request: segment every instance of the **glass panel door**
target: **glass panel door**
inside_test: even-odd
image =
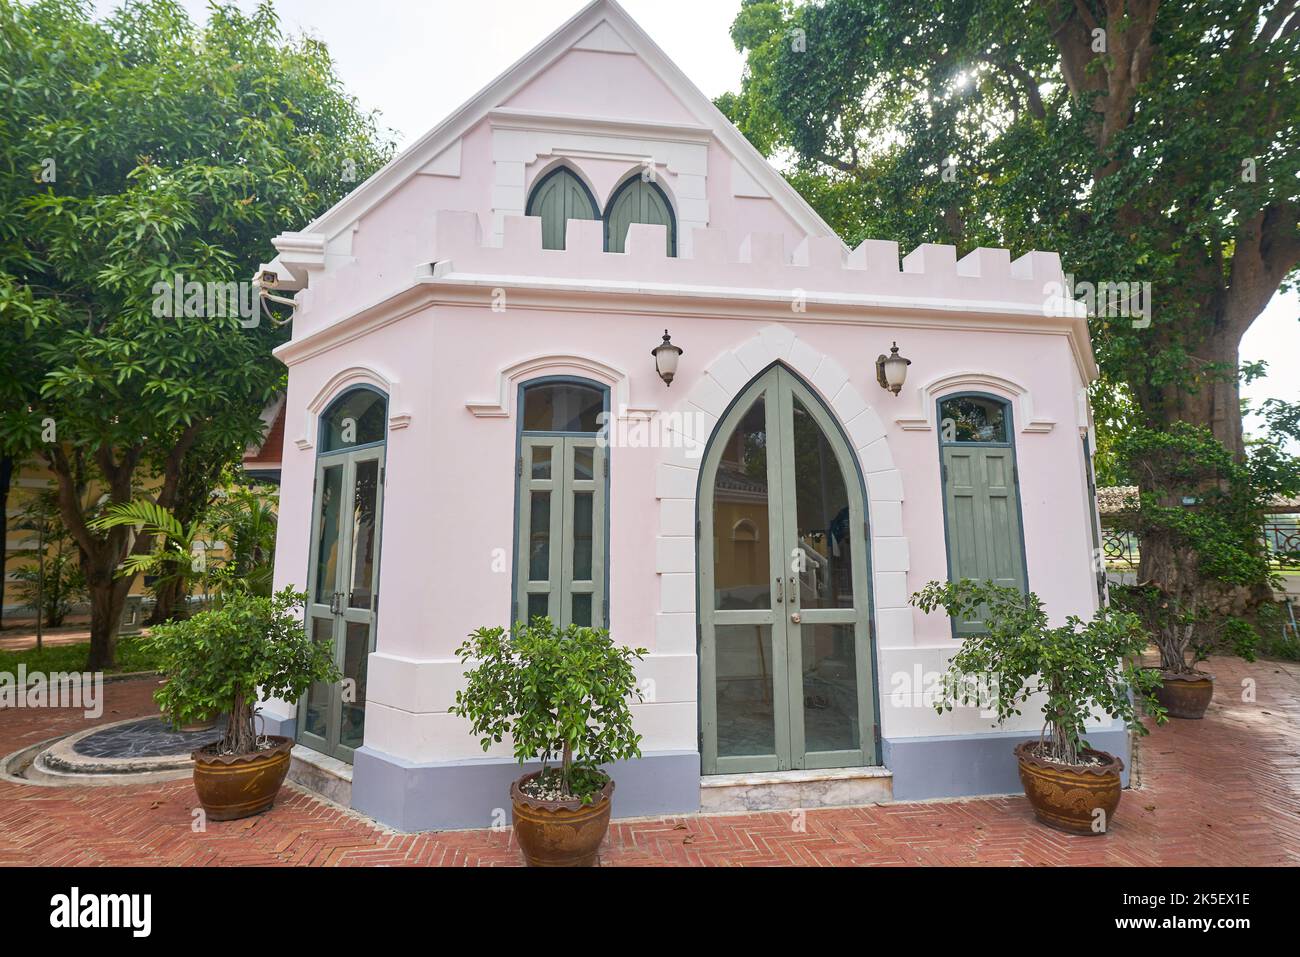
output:
[[[780,505],[781,468],[773,441],[779,406],[775,369],[754,382],[720,424],[710,458],[711,482],[706,482],[699,501],[702,541],[700,550],[701,594],[699,609],[701,632],[702,763],[706,773],[776,770],[790,768],[788,657],[785,653],[785,566]]]
[[[831,416],[793,375],[778,365],[751,384],[720,425],[706,462],[701,497],[701,745],[704,773],[854,766],[877,762],[871,650],[870,646],[865,509],[851,454]]]
[[[317,498],[307,624],[314,640],[329,643],[343,680],[333,685],[314,683],[299,707],[299,742],[350,763],[354,750],[363,743],[368,655],[374,648],[374,627],[378,604],[378,584],[384,448],[372,448],[322,456],[317,469]]]

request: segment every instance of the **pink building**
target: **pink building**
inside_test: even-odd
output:
[[[317,220],[274,240],[280,288],[297,290],[292,340],[276,352],[289,368],[276,583],[309,590],[308,628],[335,647],[347,681],[316,689],[297,707],[269,702],[267,728],[297,735],[324,786],[359,810],[400,829],[490,826],[517,769],[506,746],[486,753],[448,708],[463,677],[453,651],[471,629],[537,615],[609,628],[617,640],[651,650],[640,671],[645,701],[633,707],[645,757],[617,768],[616,815],[831,804],[1019,791],[1010,740],[1039,732],[1038,715],[1001,729],[975,708],[937,715],[927,696],[968,625],[910,608],[907,597],[930,579],[984,576],[1036,591],[1055,619],[1092,613],[1100,601],[1086,387],[1097,374],[1084,317],[1063,297],[1057,255],[928,245],[905,253],[886,240],[849,249],[614,1],[595,0],[470,101]],[[911,363],[898,394],[878,382],[877,359],[894,345]],[[683,352],[669,387],[650,353],[667,333]],[[1127,756],[1125,731],[1099,721],[1093,745]]]

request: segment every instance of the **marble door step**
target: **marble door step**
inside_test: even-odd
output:
[[[710,775],[701,778],[701,812],[782,810],[786,809],[847,806],[878,803],[892,800],[892,772],[884,766]]]
[[[288,780],[308,790],[315,792],[344,807],[351,807],[352,765],[298,744],[292,748]]]

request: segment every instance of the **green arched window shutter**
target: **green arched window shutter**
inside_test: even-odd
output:
[[[675,257],[675,222],[671,208],[663,192],[655,183],[634,177],[617,190],[611,200],[605,220],[605,249],[610,252],[624,252],[628,228],[631,223],[658,224],[667,226],[667,254]]]
[[[599,219],[599,212],[586,186],[568,169],[561,167],[548,174],[534,187],[527,206],[527,216],[539,216],[542,220],[542,245],[544,249],[564,249],[568,219],[579,219],[592,220]]]

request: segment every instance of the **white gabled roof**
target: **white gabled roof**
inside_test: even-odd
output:
[[[330,238],[349,226],[446,150],[467,131],[571,49],[626,49],[642,58],[700,123],[710,129],[739,165],[808,235],[838,237],[834,231],[649,37],[615,0],[594,0],[444,120],[302,230]]]

